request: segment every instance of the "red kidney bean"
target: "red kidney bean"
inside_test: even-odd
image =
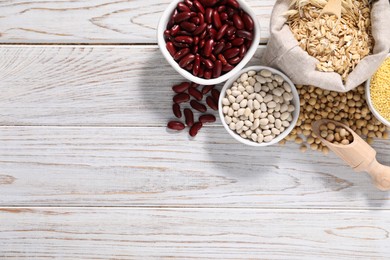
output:
[[[184,0],[184,2],[191,10],[193,8],[193,4],[192,0]]]
[[[167,42],[166,45],[166,47],[168,51],[171,55],[172,56],[174,56],[175,55],[177,51],[175,47],[172,42]]]
[[[190,95],[195,98],[195,99],[199,101],[202,100],[203,96],[203,95],[200,91],[195,88],[189,88],[188,91],[189,95]]]
[[[215,56],[216,55],[211,54],[209,58],[210,58],[211,61],[215,62],[217,60]]]
[[[174,103],[172,107],[173,113],[177,118],[181,118],[182,117],[182,113],[180,109],[180,105],[176,103]]]
[[[226,65],[227,64],[227,60],[225,58],[221,53],[220,55],[219,53],[218,58],[222,63],[222,65]]]
[[[197,27],[195,23],[190,23],[192,22],[183,21],[185,22],[180,23],[180,27],[189,32],[191,32],[195,31]]]
[[[211,92],[211,96],[216,100],[219,100],[220,93],[217,89],[213,89]]]
[[[189,32],[184,30],[180,30],[177,34],[176,36],[183,36],[192,37],[192,34]]]
[[[205,65],[206,68],[211,69],[214,67],[214,63],[210,60],[209,59],[201,58],[201,62]]]
[[[171,31],[169,30],[165,30],[164,33],[163,32],[165,38],[169,38],[167,37],[171,36]]]
[[[200,39],[205,39],[207,35],[207,31],[205,29],[200,35]]]
[[[190,108],[185,108],[184,111],[185,121],[187,126],[191,127],[194,123],[194,117],[193,113]]]
[[[230,49],[229,49],[223,52],[223,54],[226,59],[230,59],[237,56],[238,55],[240,50],[238,49],[240,48],[232,48]]]
[[[202,115],[199,117],[199,121],[204,124],[205,123],[211,123],[216,121],[216,117],[214,115],[210,114],[204,114],[206,115]]]
[[[190,136],[192,137],[196,136],[201,128],[202,128],[203,124],[201,122],[197,122],[193,124],[189,131]]]
[[[199,77],[204,77],[204,73],[205,67],[202,63],[199,69],[198,76]]]
[[[212,70],[210,69],[205,69],[204,74],[204,78],[207,79],[211,79],[212,75]]]
[[[217,7],[218,14],[219,13],[221,13],[225,11],[226,10],[226,6],[225,5],[221,5]]]
[[[228,29],[226,30],[226,34],[229,36],[234,35],[235,31],[236,33],[236,28],[232,26],[228,27]]]
[[[237,56],[233,58],[228,60],[228,63],[234,65],[239,63],[242,59],[242,57],[238,56]]]
[[[190,83],[188,82],[183,82],[177,85],[174,85],[172,88],[173,91],[177,93],[182,93],[186,91],[190,86]]]
[[[223,23],[225,21],[228,20],[228,16],[227,13],[223,12],[220,14],[220,18]]]
[[[225,46],[225,43],[223,42],[219,42],[215,47],[213,51],[213,54],[218,55],[222,50]]]
[[[192,48],[192,52],[193,54],[197,54],[198,52],[199,46],[198,45],[194,45]]]
[[[198,16],[199,20],[198,24],[203,24],[205,22],[204,15],[203,13],[198,13]]]
[[[188,54],[180,60],[179,65],[179,66],[183,68],[185,67],[194,61],[195,57],[196,56],[192,54]]]
[[[208,96],[206,99],[206,102],[209,107],[214,110],[218,110],[218,106],[217,103],[212,96]]]
[[[231,41],[231,42],[233,46],[240,46],[244,44],[245,40],[244,38],[236,38]]]
[[[174,46],[181,48],[188,48],[191,46],[189,44],[177,42],[178,41],[173,41],[171,42],[175,45]]]
[[[169,29],[173,26],[175,22],[174,19],[178,13],[178,11],[179,10],[175,9],[172,14],[169,21],[168,20],[167,29]]]
[[[211,7],[215,5],[219,0],[200,0],[200,1],[203,5],[207,7]]]
[[[214,87],[214,85],[207,85],[203,87],[202,90],[202,94],[204,95],[211,91]]]
[[[193,1],[194,6],[199,12],[204,13],[205,13],[205,10],[203,6],[199,1],[195,0],[196,1]]]
[[[229,36],[226,38],[230,41],[234,40],[236,37],[235,33],[234,35]]]
[[[197,17],[197,11],[196,13],[194,9],[194,12],[192,12],[190,13],[191,17]]]
[[[193,32],[193,36],[194,34],[195,36],[200,34],[205,31],[207,24],[205,23],[203,23],[197,27]]]
[[[232,67],[232,65],[228,63],[229,64],[227,64],[222,67],[222,71],[224,72],[228,72],[232,70],[234,67],[233,65]]]
[[[194,40],[192,37],[188,36],[177,36],[176,38],[175,36],[175,41],[181,43],[192,44]]]
[[[207,110],[206,106],[202,104],[195,100],[191,100],[190,103],[191,107],[196,110],[200,112],[206,112]]]
[[[181,2],[177,4],[177,9],[182,12],[188,12],[192,11],[190,9],[185,3]]]
[[[243,22],[240,16],[236,13],[237,14],[234,14],[232,18],[234,25],[237,29],[244,29],[245,27]]]
[[[194,82],[191,82],[190,87],[192,88],[196,88],[200,85]]]
[[[182,123],[178,121],[170,121],[169,123],[168,121],[167,127],[172,130],[176,130],[179,131],[184,129],[185,127],[186,126]]]
[[[232,46],[231,42],[227,42],[225,45],[225,46],[222,50],[223,53],[224,51],[229,49],[233,47]]]
[[[199,54],[196,54],[195,57],[194,63],[193,70],[192,74],[195,76],[197,76],[199,72],[200,66],[200,62],[201,62]],[[198,47],[197,45],[196,47]]]
[[[190,53],[190,49],[188,48],[184,48],[178,51],[177,52],[173,57],[176,61],[180,60],[185,56]]]
[[[236,9],[240,8],[239,7],[239,3],[235,0],[227,0],[226,3],[228,5]]]
[[[215,39],[217,34],[217,31],[214,29],[212,28],[208,30],[209,37],[212,39]]]
[[[254,23],[252,19],[248,14],[244,13],[243,13],[241,17],[242,21],[244,22],[245,28],[246,30],[251,31],[254,29]]]
[[[205,12],[205,21],[209,24],[213,23],[212,22],[213,10],[212,8],[207,8]]]
[[[180,30],[180,26],[176,24],[177,25],[172,26],[170,35],[174,36],[178,35],[177,34]]]
[[[180,93],[176,95],[173,98],[173,102],[178,104],[183,103],[189,101],[190,97],[187,93]]]
[[[214,10],[213,13],[213,23],[216,29],[219,29],[222,25],[222,24],[219,14],[217,10]]]
[[[200,18],[198,17],[192,17],[190,20],[190,22],[194,23],[195,25],[199,25],[200,23]]]
[[[193,63],[192,63],[188,64],[188,65],[184,67],[187,71],[192,71],[193,69]]]
[[[214,40],[212,39],[210,39],[206,41],[203,49],[203,53],[205,57],[209,57],[211,55],[213,46],[214,44]]]
[[[218,59],[215,63],[215,65],[213,69],[213,78],[216,78],[220,76],[222,72],[222,62],[219,60]]]
[[[200,40],[198,36],[196,36],[192,39],[194,39],[194,45],[198,45],[198,44]]]
[[[216,40],[218,40],[222,39],[222,38],[226,33],[227,28],[228,30],[228,25],[226,24],[224,24],[219,30],[216,36]]]
[[[243,30],[237,30],[236,34],[239,38],[240,37],[244,38],[248,40],[253,40],[253,34],[251,32]]]
[[[239,53],[239,57],[242,57],[246,54],[247,50],[246,46],[245,45],[241,45]]]
[[[186,20],[187,20],[191,17],[191,13],[189,12],[181,12],[183,13],[179,13],[174,17],[174,21],[175,23],[179,23]]]

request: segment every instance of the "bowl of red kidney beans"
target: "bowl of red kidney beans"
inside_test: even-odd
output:
[[[158,24],[158,41],[159,47],[165,58],[174,69],[187,79],[200,85],[214,85],[225,81],[242,69],[253,56],[260,42],[260,26],[255,14],[243,0],[173,0],[163,14]]]

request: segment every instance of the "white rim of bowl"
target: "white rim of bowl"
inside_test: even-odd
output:
[[[292,131],[296,124],[299,116],[300,110],[300,101],[297,89],[293,83],[285,74],[280,71],[270,67],[264,66],[251,66],[241,70],[228,80],[223,87],[218,101],[218,111],[220,119],[224,127],[229,134],[238,141],[247,145],[259,147],[269,146],[277,143],[283,139]],[[225,97],[227,88],[232,86],[233,82],[244,73],[253,70],[257,72],[264,69],[268,70],[275,74],[277,74],[283,77],[284,80],[291,86],[293,97],[293,101],[296,100],[296,104],[293,102],[295,106],[295,110],[293,112],[293,119],[288,127],[280,134],[271,141],[267,143],[258,143],[248,139],[245,139],[229,128],[224,119],[224,115],[222,109],[222,99]]]
[[[370,93],[371,91],[371,86],[370,86],[373,75],[366,81],[365,90],[366,100],[368,104],[368,106],[370,110],[378,120],[388,127],[390,127],[390,122],[383,117],[375,108],[372,102]],[[386,59],[390,57],[390,52],[386,57]],[[375,71],[374,75],[376,73]]]
[[[183,2],[183,0],[174,0],[169,4],[167,8],[162,15],[159,21],[157,31],[158,45],[160,50],[165,58],[172,67],[181,75],[187,79],[198,84],[205,85],[215,85],[223,82],[227,80],[235,74],[236,74],[236,71],[241,70],[250,60],[254,55],[256,51],[259,46],[261,34],[260,32],[261,30],[260,25],[255,13],[254,13],[249,5],[245,1],[241,0],[236,0],[240,3],[240,8],[250,15],[254,23],[254,32],[252,44],[245,55],[243,59],[229,72],[220,76],[220,77],[212,79],[206,79],[197,77],[193,75],[189,72],[181,68],[178,64],[173,58],[168,51],[165,46],[166,43],[163,35],[171,14],[173,10],[179,2]]]

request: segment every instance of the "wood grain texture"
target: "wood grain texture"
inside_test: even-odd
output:
[[[387,259],[389,255],[390,211],[384,211],[273,210],[227,209],[134,209],[112,208],[0,208],[0,258],[31,259],[59,258],[64,259],[208,259],[371,259]]]
[[[120,127],[116,128],[92,127],[0,127],[0,206],[7,206],[141,206],[275,208],[390,208],[389,193],[376,190],[371,183],[369,177],[363,173],[355,173],[333,154],[326,156],[316,152],[299,153],[298,145],[292,144],[286,147],[277,146],[259,149],[242,145],[231,138],[221,126],[204,128],[194,140],[190,140],[187,133],[170,133],[163,127]],[[388,154],[390,141],[377,142],[378,160],[385,164],[390,165]]]
[[[0,48],[0,114],[0,125],[19,125],[94,126],[163,126],[172,114],[171,107],[173,94],[171,86],[184,80],[165,60],[157,47],[153,46],[112,47],[48,46],[9,46]],[[249,64],[259,64],[259,60],[265,48],[261,46]]]
[[[84,0],[62,1],[44,1],[36,0],[30,1],[14,0],[0,1],[0,43],[108,43],[112,44],[119,43],[156,43],[156,30],[159,19],[170,2],[169,0],[156,1],[148,0]],[[269,35],[269,19],[275,0],[247,0],[258,18],[261,26],[261,42],[265,44]]]

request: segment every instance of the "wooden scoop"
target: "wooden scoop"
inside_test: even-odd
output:
[[[321,17],[324,14],[331,14],[335,15],[338,19],[338,21],[341,17],[341,11],[342,7],[341,0],[328,0],[328,2],[325,6],[320,14]]]
[[[383,191],[390,190],[390,167],[381,164],[377,162],[376,157],[376,151],[358,135],[351,129],[345,125],[341,123],[334,121],[325,119],[321,119],[313,123],[313,131],[321,140],[325,145],[335,153],[357,172],[365,171],[370,174],[375,185],[379,189]],[[332,123],[336,125],[344,128],[352,134],[353,138],[353,142],[347,145],[340,144],[336,144],[332,143],[321,137],[320,132],[320,126],[328,123]]]

